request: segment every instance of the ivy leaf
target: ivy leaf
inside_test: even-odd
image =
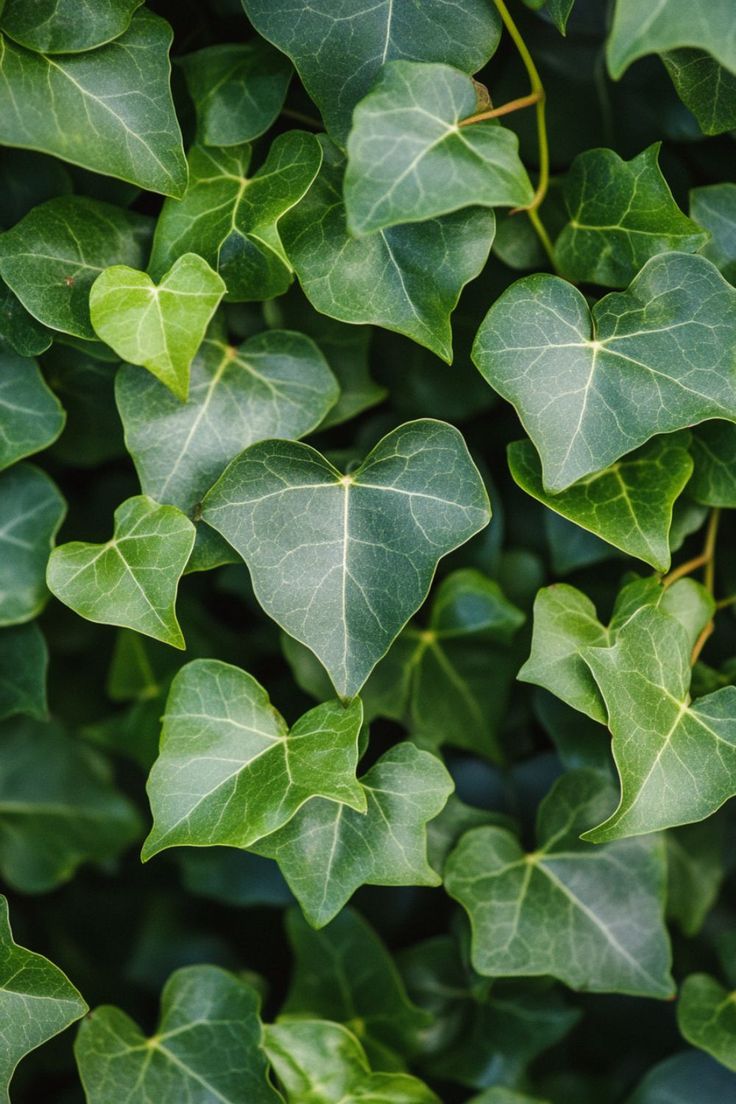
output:
[[[696,49],[684,48],[663,52],[661,58],[678,96],[695,117],[702,132],[707,135],[719,134],[736,128],[736,75],[720,65],[710,54]]]
[[[5,0],[0,23],[0,29],[17,43],[33,51],[50,54],[74,53],[89,50],[112,41],[127,30],[134,12],[144,0],[98,0],[91,6],[85,6],[83,13],[75,0]]]
[[[0,336],[15,352],[24,357],[35,357],[47,350],[52,342],[52,333],[33,318],[6,284],[0,280]]]
[[[704,1054],[689,1050],[662,1061],[650,1070],[626,1104],[691,1104],[695,1099],[700,1104],[722,1104],[736,1089],[736,1079],[733,1075]]]
[[[57,598],[87,620],[130,628],[178,648],[186,647],[174,609],[178,584],[194,544],[195,528],[182,512],[172,506],[160,506],[145,495],[127,499],[115,512],[114,533],[111,540],[102,545],[76,541],[57,547],[49,559],[47,577],[48,587]]]
[[[655,831],[706,818],[736,793],[736,688],[729,686],[689,704],[691,640],[683,627],[663,610],[641,609],[618,631],[615,644],[609,648],[588,648],[583,652],[606,704],[613,741],[613,752],[621,782],[621,802],[613,814],[584,836],[596,843]]]
[[[677,1021],[680,1032],[690,1044],[705,1051],[730,1070],[736,1071],[736,993],[727,991],[720,983],[706,973],[688,975],[681,987],[677,1008]]]
[[[243,670],[216,660],[196,660],[179,670],[172,684],[164,714],[159,757],[150,773],[147,789],[155,823],[141,853],[144,861],[168,847],[225,845],[245,848],[282,827],[315,795],[348,806],[360,813],[366,811],[366,798],[355,776],[358,759],[358,737],[362,721],[362,708],[359,698],[346,707],[333,700],[306,713],[290,730],[261,685]]]
[[[9,885],[24,893],[44,893],[68,881],[83,862],[107,863],[137,837],[140,830],[139,818],[133,806],[114,786],[108,765],[96,751],[65,735],[58,725],[15,718],[0,725],[0,872]]]
[[[613,22],[607,44],[607,58],[609,71],[614,79],[618,79],[635,60],[648,54],[659,53],[682,47],[696,48],[711,54],[719,63],[732,72],[736,72],[736,38],[734,34],[733,11],[729,0],[663,0],[644,20],[638,0],[617,0]]]
[[[516,282],[494,303],[481,326],[473,350],[473,360],[488,383],[514,405],[541,458],[545,490],[555,493],[611,464],[653,436],[714,418],[736,421],[736,388],[733,377],[733,349],[736,342],[736,293],[709,261],[698,255],[663,254],[650,259],[625,292],[606,295],[590,312],[582,293],[560,278],[543,274],[526,277]]]
[[[463,287],[480,273],[488,257],[496,226],[493,211],[476,208],[453,213],[440,219],[383,230],[361,239],[354,239],[348,231],[342,198],[343,164],[337,149],[327,140],[321,139],[324,156],[321,171],[300,205],[281,222],[281,238],[307,298],[319,312],[348,323],[373,323],[411,338],[449,362],[452,358],[452,335],[449,321]],[[426,280],[426,272],[432,272],[432,281]]]
[[[684,439],[665,435],[655,439],[609,468],[581,480],[568,489],[554,495],[545,492],[539,458],[530,441],[519,441],[508,446],[508,462],[511,473],[518,486],[549,508],[630,555],[638,557],[659,571],[667,571],[671,561],[669,537],[674,503],[687,484],[693,470],[693,464]]]
[[[0,348],[0,470],[7,468],[23,458],[47,447],[59,436],[64,426],[65,414],[57,399],[47,386],[35,362]]]
[[[220,1104],[279,1104],[281,1097],[270,1085],[262,1040],[263,1030],[259,1015],[259,994],[243,980],[215,966],[195,965],[176,970],[162,991],[160,1019],[156,1033],[147,1039],[127,1014],[112,1006],[102,1006],[92,1011],[81,1024],[74,1050],[88,1104],[108,1104],[113,1099],[124,1099],[130,1104],[144,1104],[154,1096],[167,1100],[216,1101]]]
[[[40,720],[47,718],[46,677],[48,662],[48,652],[43,635],[35,623],[0,629],[0,721],[21,713]]]
[[[16,1067],[23,1057],[62,1031],[85,1014],[87,1006],[81,995],[61,970],[46,958],[17,944],[13,938],[9,920],[8,902],[4,896],[0,896],[0,1014],[3,1024],[3,1049],[0,1061],[0,1091],[4,1100],[9,1104],[9,1084]]]
[[[94,280],[110,265],[123,264],[139,267],[144,264],[150,241],[150,219],[110,204],[79,196],[61,196],[35,207],[15,226],[0,237],[0,274],[31,315],[46,326],[91,341],[95,336],[89,316],[89,293]]]
[[[692,437],[692,454],[694,462],[693,476],[688,486],[688,494],[697,502],[708,506],[732,508],[736,506],[736,426],[716,421],[699,427]]]
[[[165,202],[157,224],[150,266],[153,276],[160,276],[182,253],[190,251],[198,254],[217,270],[226,283],[228,299],[239,301],[270,299],[284,294],[292,280],[292,268],[280,240],[279,222],[302,198],[319,170],[322,152],[315,136],[301,131],[292,131],[277,137],[262,167],[251,177],[246,176],[253,149],[249,145],[221,148],[194,146],[189,155],[190,184],[182,200]]]
[[[345,476],[310,446],[295,442],[266,441],[253,445],[232,463],[204,500],[202,517],[234,547],[248,565],[256,597],[270,617],[314,652],[326,668],[340,697],[356,695],[401,629],[426,598],[438,560],[485,527],[490,518],[490,507],[484,486],[459,432],[445,423],[421,419],[398,428],[382,439],[356,469]]]
[[[165,195],[181,196],[186,188],[187,172],[180,134],[169,87],[169,48],[173,35],[168,23],[145,9],[135,14],[127,31],[112,42],[86,53],[54,55],[34,53],[4,38],[0,66],[0,142],[6,145],[42,151],[96,172],[108,175]],[[88,20],[80,20],[75,5],[69,0],[64,6],[73,11],[75,34],[84,35]],[[17,6],[28,14],[28,5],[20,0]]]
[[[658,164],[661,143],[655,143],[627,163],[611,149],[588,150],[577,157],[565,179],[564,196],[570,219],[555,242],[554,255],[561,274],[573,281],[596,283],[611,287],[626,287],[650,258],[667,251],[696,252],[708,241],[706,234],[679,209]]]
[[[91,469],[125,455],[122,429],[114,400],[114,370],[109,365],[86,353],[57,343],[44,359],[44,366],[50,384],[65,407],[67,419],[63,434],[53,447],[52,456],[73,467]]]
[[[307,803],[283,828],[262,840],[253,848],[258,854],[275,859],[310,924],[316,928],[324,926],[334,918],[361,885],[410,885],[437,886],[441,880],[427,862],[426,822],[441,812],[454,785],[440,759],[405,742],[390,749],[361,778],[367,801],[367,812],[359,813],[342,804],[316,798]]]
[[[468,1104],[549,1104],[549,1102],[537,1097],[532,1097],[526,1094],[500,1086],[494,1086],[471,1098]]]
[[[185,253],[173,265],[156,286],[147,274],[125,266],[117,265],[105,270],[93,283],[89,300],[91,320],[96,334],[123,359],[145,368],[164,383],[181,400],[186,401],[189,388],[190,365],[204,338],[208,326],[226,289],[224,281],[201,257],[193,253]]]
[[[416,1051],[419,1033],[431,1024],[433,1018],[409,1000],[400,975],[388,951],[376,933],[357,912],[347,908],[324,929],[315,931],[307,925],[298,910],[291,910],[286,917],[287,933],[294,957],[294,970],[288,995],[282,1009],[282,1015],[328,1019],[342,1023],[359,1038],[373,1067],[385,1070],[403,1070],[404,1059]]]
[[[496,9],[480,0],[425,0],[420,9],[410,0],[381,0],[377,3],[351,4],[342,18],[338,18],[332,4],[323,0],[295,13],[291,0],[242,0],[245,11],[258,32],[291,58],[310,97],[314,100],[335,140],[343,144],[351,125],[353,108],[371,88],[383,64],[395,58],[410,58],[416,61],[448,63],[467,73],[478,72],[495,52],[502,28]]]
[[[697,935],[718,897],[725,874],[724,865],[724,838],[723,823],[721,817],[713,818],[666,832],[668,867],[667,916],[676,921],[684,935],[691,937]]]
[[[344,188],[349,231],[357,236],[406,222],[420,222],[470,206],[525,206],[531,202],[534,190],[518,155],[518,139],[513,132],[490,120],[463,127],[459,123],[477,112],[477,93],[471,78],[447,65],[395,61],[387,64],[373,90],[356,106],[347,146],[348,158]]]
[[[413,1076],[402,1073],[371,1073],[367,1057],[357,1038],[343,1025],[322,1020],[295,1019],[282,1021],[266,1027],[265,1044],[270,1060],[284,1091],[288,1104],[300,1104],[308,1099],[311,1104],[360,1104],[364,1101],[379,1101],[383,1104],[440,1104],[439,1100],[429,1088]]]
[[[179,59],[197,114],[199,137],[203,145],[219,147],[238,145],[252,140],[267,131],[280,113],[292,75],[292,67],[284,56],[260,38],[246,43],[232,43],[210,46]]]
[[[669,973],[670,949],[662,917],[666,871],[663,841],[655,838],[617,842],[595,850],[578,838],[582,830],[610,806],[611,789],[595,771],[579,770],[562,776],[539,807],[537,826],[538,850],[526,855],[513,833],[493,826],[476,828],[466,834],[448,860],[444,879],[448,893],[468,911],[473,931],[472,960],[476,971],[487,976],[520,976],[553,975],[575,989],[596,992],[616,992],[662,998],[671,997],[674,987]],[[544,922],[545,939],[538,939],[540,916]]]
[[[712,261],[730,283],[736,284],[736,184],[725,183],[694,188],[690,194],[690,213],[693,220],[710,232],[710,239],[702,249],[702,254]]]
[[[40,613],[47,601],[48,593],[44,579],[47,561],[57,532],[66,513],[66,504],[56,486],[47,475],[31,464],[21,463],[0,474],[0,626],[8,626],[29,621]]]

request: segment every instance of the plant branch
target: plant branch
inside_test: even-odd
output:
[[[701,567],[705,567],[704,578],[704,584],[711,594],[713,594],[715,562],[715,549],[721,510],[715,507],[711,512],[708,522],[703,550],[700,554],[683,563],[669,573],[662,581],[665,588],[670,586],[679,579],[688,575]]]
[[[510,101],[495,108],[480,112],[460,121],[458,127],[465,127],[482,121],[499,117],[533,105],[539,101],[542,93],[535,91],[526,96],[520,97]]]
[[[283,108],[280,114],[285,117],[292,119],[319,131],[323,131],[323,124],[321,120],[296,110],[288,108]]]

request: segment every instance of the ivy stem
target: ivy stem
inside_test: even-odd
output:
[[[533,105],[539,101],[541,94],[538,90],[525,96],[517,98],[492,109],[477,113],[462,120],[458,124],[459,127],[465,127],[482,121],[499,117]]]
[[[729,596],[719,600],[716,603],[716,610],[724,609],[736,603],[736,593]]]
[[[283,116],[294,120],[319,131],[323,130],[323,123],[318,119],[300,111],[288,108],[283,108],[280,114]]]
[[[681,578],[690,574],[701,567],[704,567],[704,584],[711,594],[713,593],[715,563],[715,548],[720,518],[720,509],[714,508],[710,513],[703,550],[700,554],[683,563],[669,573],[663,580],[663,587],[668,587]]]

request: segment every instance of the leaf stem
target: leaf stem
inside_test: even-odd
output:
[[[695,666],[705,644],[714,630],[714,624],[712,618],[703,628],[696,641],[691,654],[691,666]]]
[[[294,120],[319,131],[323,131],[323,125],[322,121],[314,117],[296,110],[288,108],[283,108],[280,114],[283,116]]]
[[[714,584],[715,556],[716,541],[720,519],[720,508],[714,508],[710,513],[703,550],[700,554],[683,563],[669,573],[662,581],[665,588],[670,586],[679,579],[690,574],[701,567],[705,567],[704,576],[704,584],[712,595]]]
[[[736,593],[729,596],[719,600],[716,603],[716,610],[724,609],[736,603]]]
[[[530,106],[538,102],[542,93],[535,91],[525,96],[517,98],[492,109],[477,113],[462,120],[458,124],[459,127],[465,127],[485,120],[499,117]]]

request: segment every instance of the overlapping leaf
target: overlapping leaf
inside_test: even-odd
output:
[[[710,232],[711,237],[702,250],[703,254],[715,264],[730,283],[736,283],[736,185],[731,182],[694,188],[690,194],[690,213],[693,220]]]
[[[127,30],[134,12],[144,0],[82,0],[81,4],[76,0],[5,0],[0,21],[0,29],[17,43],[33,51],[50,54],[60,54],[84,51],[106,44]]]
[[[25,714],[40,720],[47,716],[46,675],[48,663],[48,652],[44,638],[36,624],[31,623],[0,629],[0,721],[17,714]]]
[[[66,504],[56,486],[47,475],[31,464],[21,463],[0,474],[0,626],[8,626],[29,621],[41,611],[49,596],[45,582],[46,564],[57,532],[66,513]]]
[[[728,70],[736,73],[736,32],[730,0],[662,0],[643,18],[638,0],[616,0],[615,13],[607,45],[607,57],[609,69],[614,79],[618,79],[634,60],[651,53],[660,53],[682,47],[693,47],[709,53]]]
[[[704,1050],[729,1069],[736,1072],[736,992],[730,992],[712,977],[706,974],[692,974],[686,978],[681,990],[677,1010],[678,1026],[685,1039],[692,1045]]]
[[[44,449],[58,437],[64,425],[65,415],[58,400],[46,385],[35,362],[0,349],[0,470],[15,464],[18,460]]]
[[[736,126],[736,74],[718,63],[708,52],[686,47],[663,52],[661,57],[679,97],[694,115],[703,134],[712,135],[731,130]]]

